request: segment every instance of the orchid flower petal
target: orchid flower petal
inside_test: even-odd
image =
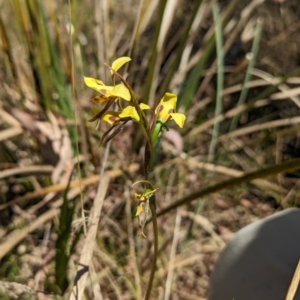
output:
[[[104,86],[105,86],[103,82],[100,80],[94,78],[88,77],[84,77],[84,81],[87,86],[99,92],[100,92],[100,89]]]
[[[110,91],[108,91],[111,96],[118,97],[123,99],[127,101],[129,101],[131,100],[131,96],[129,90],[122,84],[118,84]]]
[[[145,110],[150,109],[150,106],[144,103],[140,103],[139,105],[142,110]]]
[[[110,124],[113,125],[120,121],[120,118],[118,112],[112,111],[109,111],[105,112],[101,118],[101,119]]]
[[[142,202],[137,206],[137,207],[135,216],[139,216],[144,210],[144,208],[143,208],[145,204]]]
[[[184,114],[178,113],[171,113],[171,115],[170,113],[171,117],[180,128],[183,128],[186,117]]]
[[[136,110],[133,106],[127,106],[127,107],[123,109],[121,113],[119,113],[119,116],[121,119],[130,118],[138,122],[140,120],[140,116],[138,114]]]
[[[130,57],[119,57],[121,58],[116,59],[112,64],[111,68],[115,71],[117,71],[126,63],[132,60],[131,59]],[[113,75],[113,71],[111,71],[111,75]]]

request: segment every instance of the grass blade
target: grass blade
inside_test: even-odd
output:
[[[215,121],[209,150],[208,159],[209,162],[213,161],[214,157],[215,150],[217,142],[217,138],[219,133],[219,128],[220,124],[218,121],[217,117],[221,114],[222,110],[222,94],[224,83],[224,66],[222,46],[223,44],[222,32],[220,18],[218,5],[214,3],[213,8],[213,15],[215,26],[216,47],[217,57],[217,85],[216,98],[215,117]]]
[[[244,81],[243,86],[238,102],[237,106],[243,105],[245,103],[248,93],[248,88],[246,87],[247,83],[251,80],[251,73],[254,67],[256,60],[258,52],[261,36],[263,27],[263,23],[262,19],[258,19],[256,27],[251,51],[251,56],[250,61],[248,65]],[[231,131],[236,128],[238,121],[240,117],[240,114],[236,114],[233,118],[230,127],[229,131]]]

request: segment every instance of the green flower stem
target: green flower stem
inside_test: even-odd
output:
[[[151,271],[147,286],[146,294],[144,299],[149,300],[152,288],[154,277],[156,271],[156,267],[158,252],[158,229],[157,224],[156,201],[156,197],[154,193],[149,199],[149,204],[151,212],[152,218],[153,230],[154,242],[154,246],[152,262]],[[150,143],[148,139],[145,149],[145,156],[144,160],[145,166],[145,176],[146,180],[149,180],[149,176],[151,169],[152,165],[153,153],[153,146],[157,139],[162,127],[162,123],[157,123],[154,128],[150,141]],[[150,182],[148,184],[148,189],[155,190]]]
[[[154,248],[151,269],[150,276],[148,281],[147,288],[144,300],[149,300],[152,288],[154,277],[156,271],[156,267],[158,254],[158,229],[157,224],[156,201],[156,197],[154,193],[149,197],[149,204],[151,212],[152,218],[153,231],[154,241]],[[145,177],[148,182],[149,179],[149,175],[151,170],[153,154],[148,148],[151,147],[153,150],[153,146],[156,141],[161,130],[163,125],[162,123],[156,123],[156,124],[152,133],[150,143],[147,142],[145,149],[145,156],[144,160],[145,166]],[[147,185],[146,193],[154,190],[154,188],[149,181]]]
[[[144,300],[145,299],[146,300],[150,299],[151,289],[152,291],[152,286],[156,269],[156,265],[158,253],[158,231],[157,222],[156,203],[156,198],[154,194],[150,197],[149,202],[149,204],[152,216],[152,220],[154,237],[154,247],[153,258],[152,262],[151,271],[147,287],[147,289]]]
[[[156,141],[161,130],[164,124],[157,122],[151,135],[151,133],[146,117],[143,111],[140,107],[135,95],[131,87],[127,82],[121,75],[110,68],[113,72],[124,84],[128,89],[131,95],[131,102],[135,108],[139,115],[141,119],[140,123],[142,131],[147,141],[145,149],[145,156],[144,160],[145,166],[145,180],[149,182],[149,176],[151,169],[152,162],[153,156],[153,146]],[[149,198],[149,204],[152,216],[153,229],[154,239],[154,250],[151,271],[150,276],[147,287],[146,294],[144,299],[146,300],[150,299],[150,296],[155,273],[156,269],[156,265],[158,253],[158,232],[157,223],[156,202],[156,198],[154,194]],[[146,185],[148,185],[149,189],[154,190],[150,182]]]
[[[163,124],[159,122],[158,121],[155,125],[151,138],[152,144],[154,145],[157,140],[158,136],[162,129],[163,125]]]
[[[145,172],[144,170],[146,180],[149,181],[149,175],[152,167],[153,155],[153,146],[157,140],[158,138],[159,133],[160,133],[163,126],[163,124],[158,122],[157,122],[153,130],[150,141],[150,143],[148,139],[147,141],[145,149],[144,160],[144,164]]]
[[[131,103],[135,108],[141,118],[140,125],[141,130],[147,141],[146,149],[145,154],[145,179],[148,180],[150,170],[152,161],[153,153],[153,144],[151,141],[151,135],[149,126],[145,115],[143,111],[140,107],[137,99],[133,90],[126,80],[117,72],[113,70],[110,66],[106,65],[108,67],[109,67],[114,74],[116,76],[119,78],[129,91],[132,99],[131,98]]]

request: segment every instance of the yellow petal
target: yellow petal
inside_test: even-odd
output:
[[[134,216],[139,216],[144,210],[143,205],[144,207],[144,203],[143,202],[139,203],[139,205],[137,206],[136,215]]]
[[[145,110],[150,109],[150,106],[144,103],[140,103],[139,105],[142,110]]]
[[[127,118],[130,118],[137,121],[137,123],[140,119],[140,118],[136,110],[133,106],[127,106],[127,107],[123,109],[121,113],[120,112],[119,116],[121,119]]]
[[[112,63],[112,66],[111,66],[114,71],[118,71],[124,64],[132,60],[131,59],[130,57],[121,57],[117,59]],[[111,75],[113,75],[113,73],[111,70]]]
[[[164,97],[163,95],[162,101],[167,102],[171,101],[169,102],[172,103],[174,109],[176,107],[177,97],[177,95],[172,93],[166,92],[168,93],[165,93]]]
[[[118,84],[110,91],[109,92],[110,95],[115,97],[119,97],[127,101],[130,101],[131,97],[129,90],[122,84]]]
[[[175,122],[180,128],[183,128],[186,117],[184,114],[178,113],[171,113],[171,116],[172,118]]]
[[[87,86],[99,92],[100,90],[104,85],[104,83],[100,80],[93,78],[88,77],[84,77],[84,81]]]
[[[165,94],[158,105],[155,111],[156,115],[158,112],[159,116],[161,114],[169,114],[171,109],[175,111],[176,107],[177,97],[175,94],[171,93],[165,93]]]
[[[108,97],[112,96],[111,92],[114,90],[114,86],[110,86],[102,85],[103,86],[98,86],[100,87],[96,90],[103,95],[103,96],[108,98]]]
[[[177,97],[175,94],[171,93],[165,93],[165,94],[158,105],[155,110],[155,114],[157,115],[157,119],[162,123],[164,124],[165,123],[170,119],[171,113],[175,113],[176,107]]]
[[[105,112],[101,118],[103,120],[112,125],[113,125],[119,121],[120,121],[120,117],[118,116],[118,112],[110,111],[106,111],[108,112]]]

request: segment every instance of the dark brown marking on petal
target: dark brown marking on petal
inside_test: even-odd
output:
[[[115,123],[117,119],[115,115],[114,117],[113,115],[109,117],[109,120],[113,123]]]
[[[160,112],[164,109],[163,105],[160,105],[158,108],[158,112]]]
[[[168,114],[174,113],[174,109],[172,107],[170,110],[169,108]]]
[[[97,103],[103,103],[101,102],[106,101],[106,99],[104,99],[104,98],[100,96],[97,96],[93,98],[92,101],[92,102]]]

